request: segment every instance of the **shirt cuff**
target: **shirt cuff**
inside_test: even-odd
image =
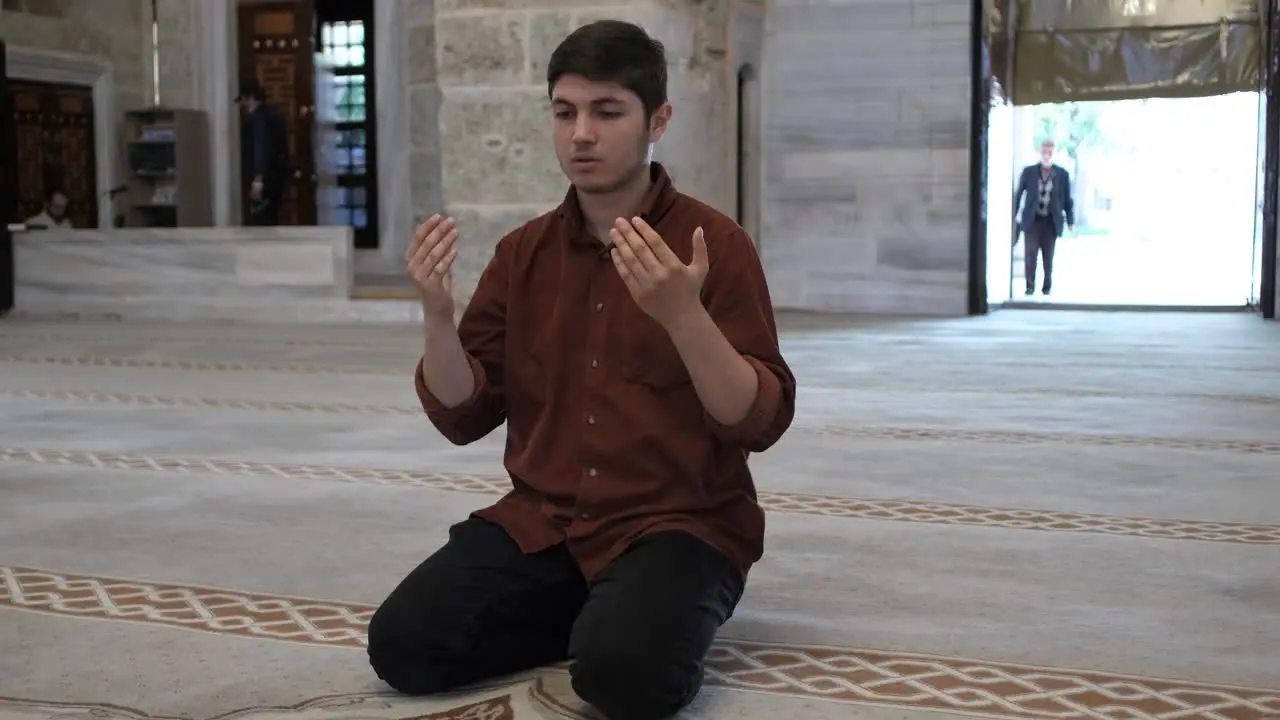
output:
[[[437,399],[427,388],[423,372],[422,359],[418,362],[415,371],[415,387],[421,404],[425,412],[434,419],[444,419],[450,416],[465,414],[474,407],[487,388],[487,376],[481,363],[468,353],[467,358],[473,374],[474,384],[473,392],[469,398],[459,405],[451,408],[446,406]]]
[[[722,440],[735,445],[746,446],[755,444],[771,427],[780,407],[782,392],[781,383],[775,373],[755,357],[743,355],[744,359],[750,364],[757,374],[758,384],[756,397],[746,416],[735,425],[723,425],[704,410],[704,418],[714,434]]]

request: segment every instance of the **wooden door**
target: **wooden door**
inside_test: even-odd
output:
[[[41,213],[47,193],[55,189],[66,191],[69,200],[68,217],[77,229],[97,228],[98,222],[93,93],[90,87],[23,81],[10,81],[8,94],[11,101],[11,117],[17,137],[16,166],[19,177],[17,211],[21,219]]]
[[[315,225],[317,221],[316,184],[317,175],[314,154],[315,125],[313,115],[315,105],[313,24],[315,12],[312,1],[246,2],[238,7],[239,66],[241,78],[256,77],[266,92],[268,101],[286,120],[294,179],[287,185],[281,209],[281,225]]]
[[[0,317],[13,309],[15,298],[15,275],[13,237],[8,228],[9,223],[18,222],[16,202],[17,196],[16,143],[11,102],[7,84],[7,68],[5,44],[0,40]]]

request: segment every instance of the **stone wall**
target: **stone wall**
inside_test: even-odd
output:
[[[0,39],[9,45],[90,57],[106,61],[113,68],[116,113],[149,105],[152,91],[151,72],[152,64],[150,0],[6,0],[0,10]]]
[[[553,49],[571,30],[601,18],[635,21],[664,42],[668,49],[671,97],[675,108],[672,128],[656,149],[655,158],[667,165],[680,188],[732,213],[731,138],[727,135],[726,0],[647,0],[612,4],[582,0],[437,0],[435,24],[440,96],[440,142],[445,211],[458,218],[462,233],[462,251],[455,266],[455,285],[461,302],[466,302],[498,239],[520,224],[560,203],[569,185],[556,162],[551,136],[545,70]]]
[[[959,315],[966,313],[968,249],[970,78],[970,2],[966,0],[774,0],[766,16],[765,94],[765,188],[762,250],[776,304],[780,307],[882,313]]]
[[[414,228],[431,215],[443,210],[440,138],[440,87],[437,81],[437,66],[435,0],[400,0],[406,4],[404,48],[407,59],[407,79],[409,138],[410,203]]]
[[[202,19],[198,5],[191,0],[156,0],[156,11],[159,27],[157,38],[159,65],[158,73],[161,102],[165,106],[179,108],[202,108],[201,88],[206,80],[207,73],[201,71],[201,39],[203,34]]]

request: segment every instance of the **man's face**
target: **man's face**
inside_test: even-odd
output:
[[[557,157],[563,171],[580,193],[607,193],[618,189],[646,170],[649,146],[664,135],[671,113],[670,105],[663,105],[648,119],[638,95],[613,82],[594,82],[580,76],[565,76],[556,83],[552,95],[553,127]]]
[[[1052,165],[1055,148],[1054,143],[1045,143],[1041,145],[1040,154],[1042,164],[1046,166]]]
[[[52,219],[59,220],[66,216],[69,200],[66,196],[60,193],[54,193],[50,199],[47,211]]]

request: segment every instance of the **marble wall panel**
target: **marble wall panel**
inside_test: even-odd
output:
[[[77,314],[145,318],[255,320],[323,320],[348,304],[352,281],[351,232],[349,228],[205,228],[195,229],[30,232],[18,235],[15,243],[17,312],[28,315]]]
[[[766,50],[764,54],[765,152],[762,247],[766,268],[778,306],[816,310],[943,315],[966,313],[968,252],[969,4],[966,0],[891,2],[884,0],[776,0],[766,15]]]

